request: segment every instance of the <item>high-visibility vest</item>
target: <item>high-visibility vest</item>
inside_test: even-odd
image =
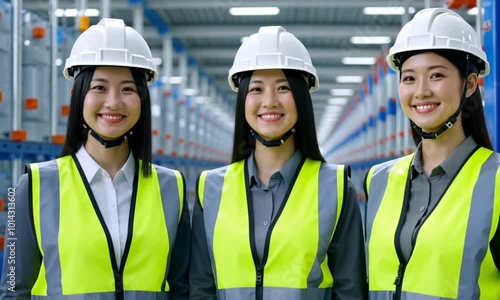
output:
[[[464,164],[428,217],[424,221],[414,239],[414,248],[406,265],[399,262],[395,244],[399,245],[399,241],[395,240],[396,233],[402,221],[400,217],[409,191],[409,173],[413,154],[372,167],[367,176],[366,188],[368,195],[366,223],[369,269],[369,291],[370,299],[384,300],[393,298],[393,294],[402,295],[396,299],[418,300],[457,299],[500,299],[500,272],[495,265],[489,245],[499,225],[500,211],[500,190],[499,157],[490,150],[479,147]],[[397,289],[395,282],[400,283]]]
[[[32,289],[32,299],[103,299],[165,299],[169,299],[169,284],[166,280],[172,243],[175,239],[183,205],[184,188],[182,175],[177,171],[153,165],[151,177],[145,178],[140,171],[135,174],[131,201],[128,236],[120,267],[117,267],[111,238],[90,187],[78,162],[70,155],[55,160],[29,165],[29,179],[31,190],[34,228],[38,245],[42,256],[42,263],[38,277]],[[140,160],[137,170],[142,169]]]
[[[328,266],[327,250],[332,239],[342,206],[347,175],[344,166],[327,164],[307,158],[292,181],[274,220],[270,224],[262,263],[258,261],[254,242],[253,211],[248,183],[248,175],[246,163],[242,161],[217,169],[203,172],[199,177],[198,193],[203,212],[207,241],[217,289],[218,299],[254,300],[259,299],[316,300],[332,299],[333,278]]]

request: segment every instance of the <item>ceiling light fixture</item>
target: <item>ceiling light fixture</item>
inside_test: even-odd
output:
[[[387,44],[391,42],[391,38],[388,36],[355,36],[351,37],[350,42],[353,44]]]
[[[374,57],[345,57],[343,58],[342,59],[342,63],[348,65],[371,65],[375,64],[376,60],[376,58]]]
[[[278,7],[233,7],[229,9],[229,13],[234,16],[254,16],[273,15],[278,15],[280,11]]]
[[[366,15],[403,15],[405,12],[405,8],[401,6],[397,7],[392,7],[389,6],[385,7],[365,7],[362,12]],[[415,13],[415,8],[413,7],[409,7],[407,11],[411,14]]]
[[[328,99],[328,104],[330,105],[334,105],[341,106],[346,104],[348,100],[346,97],[333,97]]]
[[[55,13],[57,17],[74,17],[78,16],[78,10],[76,9],[56,9],[56,11]],[[101,14],[100,13],[99,9],[85,9],[84,13],[83,14],[84,16],[93,17],[97,17]]]
[[[331,89],[330,92],[332,96],[352,96],[354,93],[352,89]]]
[[[361,76],[336,76],[336,82],[341,83],[362,83],[363,81],[363,77]]]

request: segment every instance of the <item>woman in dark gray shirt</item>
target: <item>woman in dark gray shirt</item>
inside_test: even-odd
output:
[[[487,132],[478,79],[489,74],[489,66],[475,30],[455,12],[443,8],[423,9],[401,30],[387,59],[390,66],[400,72],[399,96],[402,109],[411,122],[413,137],[418,148],[414,154],[372,167],[366,177],[367,209],[366,222],[369,268],[369,299],[500,299],[500,192],[500,156],[494,152]]]
[[[232,164],[200,174],[197,187],[198,197],[193,213],[192,228],[193,233],[190,277],[191,299],[272,300],[280,299],[299,300],[365,299],[367,290],[363,236],[360,212],[354,187],[348,176],[348,167],[326,163],[318,148],[310,93],[318,88],[318,78],[307,51],[300,41],[280,26],[262,28],[243,43],[238,51],[229,76],[229,84],[237,92],[236,115]]]

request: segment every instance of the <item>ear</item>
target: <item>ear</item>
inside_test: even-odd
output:
[[[467,79],[467,83],[466,98],[470,97],[476,90],[478,86],[478,75],[475,73],[470,73]]]

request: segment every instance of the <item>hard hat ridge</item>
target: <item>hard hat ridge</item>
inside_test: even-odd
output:
[[[137,68],[144,70],[149,84],[154,83],[158,77],[158,73],[149,46],[141,35],[131,27],[125,25],[124,21],[120,19],[103,18],[97,25],[92,26],[81,34],[74,43],[70,56],[67,58],[64,71],[64,76],[71,81],[78,73],[82,67],[93,66],[113,66]]]
[[[311,93],[319,88],[319,84],[317,74],[307,50],[303,44],[291,33],[287,32],[282,26],[265,26],[260,28],[258,33],[254,33],[246,39],[244,41],[238,50],[228,76],[228,83],[234,91],[238,91],[239,81],[238,75],[247,71],[270,69],[288,69],[301,71],[308,75],[309,79],[308,82]]]
[[[394,44],[390,49],[387,61],[390,67],[395,70],[399,69],[398,57],[407,52],[426,50],[452,50],[470,54],[474,57],[473,61],[478,64],[478,75],[481,77],[488,75],[490,69],[486,54],[482,49],[479,36],[472,27],[459,15],[454,11],[444,8],[428,8],[417,12],[412,20],[405,24],[399,33]]]

